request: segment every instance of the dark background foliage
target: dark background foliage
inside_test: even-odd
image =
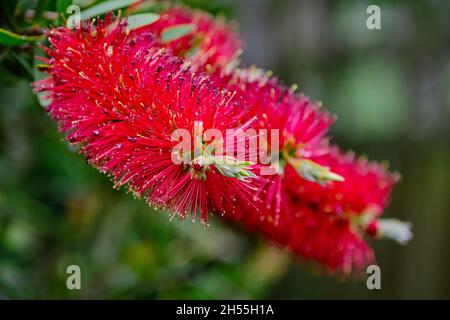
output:
[[[424,1],[356,1],[186,0],[188,4],[237,20],[246,45],[243,62],[274,70],[287,84],[298,83],[300,89],[340,116],[331,133],[339,144],[377,160],[389,159],[392,169],[402,172],[403,180],[395,190],[386,216],[412,221],[415,239],[406,248],[385,240],[374,244],[382,274],[382,290],[368,291],[364,280],[341,280],[317,273],[278,248],[211,218],[208,229],[190,222],[169,221],[167,214],[156,212],[123,191],[114,191],[108,179],[87,165],[62,138],[31,92],[30,83],[36,74],[33,68],[33,45],[14,48],[0,47],[0,298],[393,298],[450,298],[450,195],[450,40],[450,2],[445,0]],[[0,28],[39,35],[43,26],[48,25],[45,10],[56,10],[56,1],[1,0]],[[66,287],[66,267],[71,264],[80,265],[82,270],[82,291],[69,291]],[[382,11],[382,29],[371,31],[366,28],[366,9],[369,4],[378,4]],[[35,16],[33,24],[20,17],[33,8]]]

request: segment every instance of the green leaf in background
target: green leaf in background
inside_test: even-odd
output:
[[[161,37],[162,39],[162,43],[166,43],[175,40],[184,36],[194,31],[195,31],[195,25],[191,24],[181,24],[173,26],[167,28],[163,30]]]
[[[0,1],[0,7],[1,13],[0,15],[2,20],[2,25],[5,26],[5,25],[9,27],[10,28],[14,28],[18,25],[14,17],[14,14],[16,11],[17,4],[18,0],[12,0],[10,1]]]
[[[43,37],[41,36],[28,36],[16,34],[10,31],[0,28],[0,44],[6,46],[14,46],[21,45],[26,43],[35,42],[43,39]]]
[[[37,3],[35,10],[35,14],[34,19],[36,20],[40,20],[48,4],[48,0],[39,0]]]
[[[142,13],[140,14],[135,14],[128,17],[127,20],[128,21],[127,28],[129,30],[134,30],[153,23],[159,19],[159,15],[158,14],[150,13]]]
[[[73,1],[71,0],[58,0],[57,3],[57,11],[60,15],[65,16],[67,13],[67,8],[71,5]]]
[[[26,77],[28,81],[33,81],[33,70],[28,61],[21,55],[11,52],[12,57],[15,59],[20,66],[24,72],[24,74]]]
[[[136,3],[140,1],[141,0],[109,0],[111,1],[106,1],[93,6],[81,12],[81,19],[84,20],[99,16],[100,15],[125,7],[129,6]]]

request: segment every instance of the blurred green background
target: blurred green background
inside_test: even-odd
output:
[[[375,160],[389,159],[391,168],[402,172],[403,180],[395,190],[386,215],[413,222],[414,239],[406,248],[386,240],[374,243],[382,275],[382,290],[368,291],[364,280],[341,281],[326,275],[317,274],[280,249],[211,218],[209,229],[190,222],[169,221],[168,215],[156,212],[123,191],[115,191],[106,177],[87,165],[62,138],[31,92],[29,81],[30,71],[18,62],[5,60],[9,49],[0,48],[0,216],[0,299],[19,298],[214,298],[281,298],[292,299],[315,298],[450,298],[450,113],[450,0],[413,1],[356,1],[190,0],[184,2],[236,20],[246,44],[243,60],[244,64],[255,64],[275,72],[288,84],[298,83],[301,90],[337,114],[339,119],[332,131],[336,142],[359,153],[365,153]],[[82,290],[69,291],[66,287],[66,266],[78,264],[82,271]],[[368,30],[366,8],[370,3],[381,6],[382,30]],[[21,1],[32,8],[35,1]],[[2,13],[8,1],[2,1]]]

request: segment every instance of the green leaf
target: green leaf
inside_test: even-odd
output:
[[[35,14],[34,19],[37,20],[37,21],[41,19],[42,15],[46,9],[48,4],[48,0],[39,0],[36,6],[35,10]]]
[[[67,8],[71,5],[73,1],[71,0],[58,0],[57,3],[57,10],[59,14],[63,16],[67,15]]]
[[[138,14],[130,15],[127,19],[127,29],[130,30],[134,30],[153,23],[159,19],[159,15],[158,14],[150,13],[140,13],[142,14]]]
[[[5,20],[3,21],[2,22],[2,26],[5,22],[8,27],[14,28],[17,26],[17,22],[15,19],[15,14],[18,0],[12,0],[10,1],[0,1],[1,18]]]
[[[162,41],[162,43],[167,43],[180,38],[194,31],[195,31],[196,28],[194,24],[180,24],[178,25],[172,26],[167,28],[163,30],[161,37]]]
[[[10,31],[0,28],[0,44],[8,47],[13,46],[21,45],[27,43],[39,41],[43,39],[45,37],[41,36],[28,36],[16,34]]]
[[[21,68],[24,72],[25,77],[30,81],[34,80],[33,79],[33,69],[29,62],[21,55],[11,52],[12,57],[15,59],[20,66]]]
[[[127,7],[136,3],[140,1],[141,0],[109,0],[111,1],[106,1],[93,6],[81,12],[81,19],[84,20],[99,16],[100,15],[125,7]]]

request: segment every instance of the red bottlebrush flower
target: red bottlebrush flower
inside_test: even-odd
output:
[[[405,243],[411,235],[407,227],[397,221],[377,219],[387,203],[388,197],[396,179],[377,164],[354,160],[352,156],[340,154],[336,148],[330,148],[325,134],[335,118],[320,109],[318,104],[282,85],[274,78],[258,69],[234,69],[233,63],[240,51],[241,44],[233,29],[223,23],[215,21],[207,14],[178,7],[163,12],[158,22],[131,32],[125,31],[125,25],[108,17],[95,28],[92,24],[82,31],[53,30],[48,34],[52,49],[47,49],[50,78],[35,84],[36,90],[46,91],[51,103],[47,110],[72,143],[79,144],[89,163],[111,176],[117,188],[126,185],[136,196],[144,198],[152,205],[168,209],[181,217],[199,212],[203,223],[210,212],[222,215],[225,219],[238,222],[248,230],[257,232],[306,260],[314,261],[332,272],[343,274],[359,273],[374,260],[373,252],[364,240],[364,233],[375,237],[388,236]],[[255,164],[232,157],[232,163],[227,163],[213,153],[203,138],[188,143],[194,151],[200,149],[200,156],[193,155],[193,161],[176,164],[172,158],[185,159],[185,151],[172,152],[179,141],[172,136],[174,129],[180,129],[192,133],[209,129],[219,130],[236,129],[241,132],[250,126],[257,130],[279,130],[279,135],[267,139],[267,154],[275,155],[270,163],[273,175],[265,176],[265,185],[256,185],[263,179],[252,179],[264,163]],[[174,40],[165,43],[163,35],[169,28],[192,23],[197,30]],[[246,140],[245,145],[250,147],[245,154],[245,159],[261,151],[261,143],[257,150]],[[232,142],[234,148],[243,141]]]
[[[159,39],[168,30],[175,27],[187,24],[191,24],[195,27],[193,31],[173,40],[167,42],[163,41],[165,46],[171,48],[176,55],[185,57],[192,61],[194,67],[204,70],[214,71],[223,70],[232,65],[242,51],[242,42],[236,32],[234,27],[219,20],[214,18],[209,14],[203,11],[195,10],[180,6],[174,6],[162,12],[158,21],[148,26],[135,31],[138,33],[143,30],[152,31]]]
[[[344,274],[359,273],[374,260],[373,252],[363,239],[364,232],[374,236],[389,235],[401,241],[407,241],[411,235],[407,227],[398,222],[390,223],[381,222],[367,212],[381,213],[386,204],[388,196],[395,181],[395,177],[390,175],[375,164],[361,163],[354,168],[351,163],[342,168],[333,166],[328,162],[320,159],[332,158],[335,154],[328,155],[330,149],[325,135],[334,118],[319,109],[319,105],[311,102],[305,96],[293,94],[294,88],[287,88],[279,84],[276,79],[256,68],[251,69],[215,70],[214,76],[228,89],[242,96],[245,102],[250,108],[244,119],[254,117],[258,119],[256,129],[279,129],[279,161],[272,164],[276,174],[265,178],[269,181],[254,194],[254,201],[263,200],[254,207],[239,205],[240,210],[229,209],[222,213],[226,219],[238,222],[247,228],[258,232],[273,241],[286,247],[304,259],[314,261],[325,266],[330,271]],[[341,207],[365,208],[365,216],[373,219],[362,222],[342,214]],[[292,181],[294,186],[306,184],[318,193],[326,195],[323,201],[315,201],[315,194],[293,193]],[[269,152],[276,152],[268,139]],[[337,200],[331,207],[328,198]],[[186,43],[179,47],[187,50]],[[362,172],[370,172],[366,178]],[[369,189],[375,191],[370,197]],[[299,202],[294,207],[290,202]],[[380,232],[380,225],[384,228],[384,232]],[[200,62],[200,69],[206,68]]]
[[[256,128],[260,130],[267,130],[268,152],[272,158],[272,175],[267,177],[268,183],[254,196],[264,199],[265,205],[261,211],[271,216],[276,220],[286,200],[286,188],[284,181],[286,167],[298,166],[298,163],[305,163],[306,159],[323,154],[328,152],[328,143],[324,136],[335,119],[325,111],[321,111],[319,105],[310,101],[306,96],[294,94],[294,89],[280,85],[276,79],[258,69],[237,69],[229,74],[219,76],[225,87],[242,95],[245,103],[250,106],[250,110],[245,116],[258,118]],[[309,174],[308,178],[319,182],[331,180],[340,180],[340,177],[322,169],[323,177],[315,176],[313,170],[307,170],[298,174],[304,175]],[[309,162],[311,169],[322,170],[319,166]],[[278,130],[278,135],[270,137],[273,129]]]
[[[126,30],[124,23],[119,23],[110,16],[96,26],[90,25],[84,30],[74,31],[63,28],[51,30],[48,35],[52,47],[47,49],[50,77],[34,85],[36,90],[48,92],[46,97],[52,101],[47,110],[58,123],[60,130],[67,133],[67,139],[72,143],[81,145],[81,153],[85,155],[89,163],[112,177],[116,187],[127,185],[136,196],[144,198],[152,205],[169,209],[182,217],[199,212],[204,223],[209,211],[222,211],[224,205],[233,206],[232,199],[227,197],[227,190],[231,189],[245,200],[252,189],[252,182],[247,180],[254,175],[247,170],[248,164],[237,162],[227,166],[210,156],[207,160],[203,154],[187,163],[175,164],[172,159],[172,151],[179,141],[172,141],[172,134],[175,129],[183,129],[191,134],[198,125],[205,130],[212,128],[225,132],[226,129],[245,128],[248,124],[238,127],[245,109],[239,99],[226,90],[222,90],[206,75],[192,72],[188,63],[172,55],[170,51],[159,47],[152,34],[145,32],[130,35]]]
[[[257,209],[244,209],[240,214],[226,215],[226,218],[238,222],[248,229],[258,232],[267,238],[287,248],[302,258],[314,261],[326,267],[330,272],[343,274],[361,273],[365,267],[374,261],[373,251],[364,240],[364,234],[379,236],[388,236],[405,243],[411,236],[408,226],[396,221],[389,223],[376,219],[387,204],[388,196],[397,179],[397,175],[391,175],[378,164],[365,161],[354,161],[351,155],[340,155],[334,147],[329,147],[325,134],[334,119],[303,96],[295,95],[292,90],[277,84],[276,80],[254,69],[248,70],[236,70],[232,73],[221,77],[227,88],[236,91],[243,96],[247,104],[251,106],[249,114],[258,118],[257,128],[262,129],[279,129],[279,162],[275,163],[276,175],[270,176],[267,184],[254,195],[264,200],[264,206]],[[364,215],[364,220],[357,217]]]
[[[222,81],[228,89],[238,92],[250,107],[247,117],[253,116],[258,118],[257,129],[276,129],[280,131],[277,151],[273,148],[269,139],[269,152],[278,152],[279,160],[272,164],[276,174],[268,177],[268,183],[256,193],[254,199],[263,199],[263,205],[255,209],[242,206],[240,212],[226,212],[225,218],[243,225],[248,230],[262,234],[266,238],[286,248],[304,260],[312,261],[331,272],[347,275],[351,273],[361,273],[363,268],[374,261],[373,252],[363,239],[363,230],[355,230],[348,219],[330,215],[315,205],[310,205],[307,198],[292,194],[288,184],[292,180],[301,180],[305,183],[310,183],[320,190],[330,184],[338,184],[343,180],[343,176],[314,160],[325,156],[330,150],[325,135],[334,118],[327,113],[320,110],[318,105],[309,101],[305,96],[294,94],[293,89],[282,86],[273,78],[257,69],[237,69],[232,74],[220,75]]]

